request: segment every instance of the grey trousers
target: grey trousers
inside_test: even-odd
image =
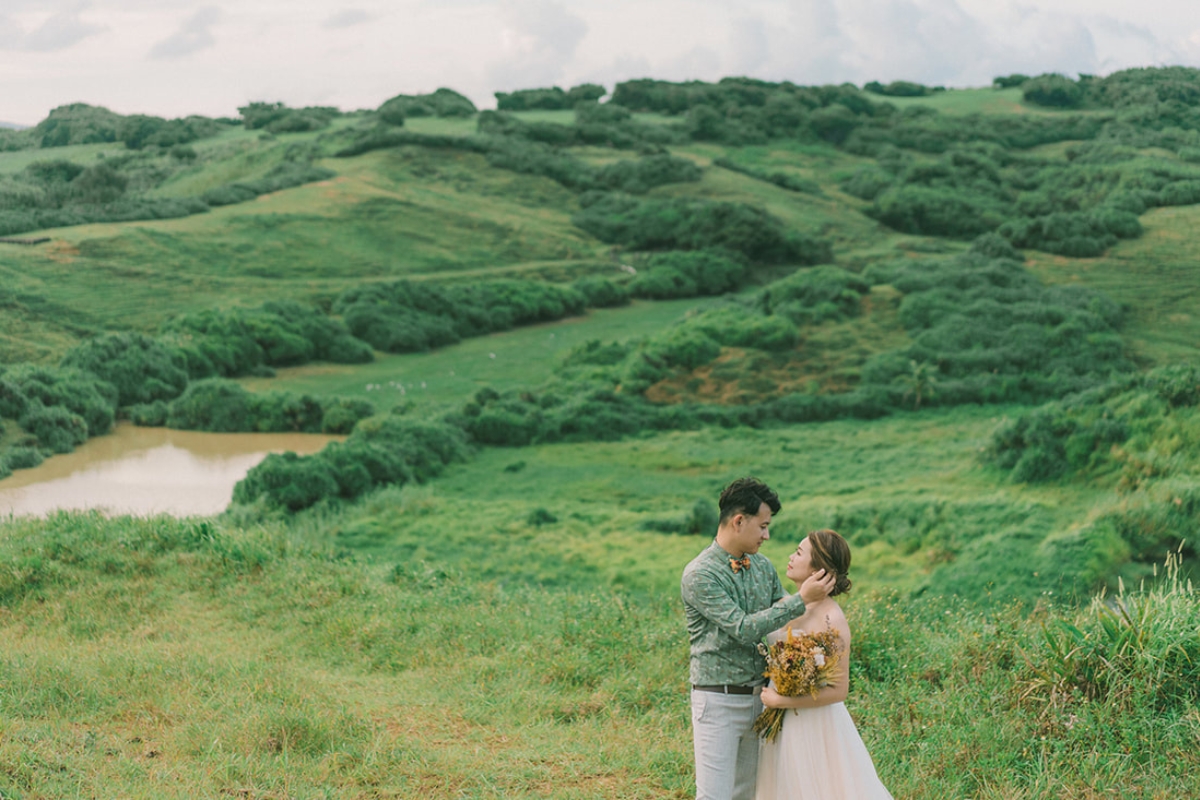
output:
[[[753,723],[763,708],[758,695],[732,695],[692,690],[691,699],[696,775],[696,800],[754,800],[757,773],[759,741],[752,729]]]

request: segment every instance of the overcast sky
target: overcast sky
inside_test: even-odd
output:
[[[248,100],[282,101],[290,105],[331,105],[346,110],[374,107],[395,94],[428,92],[445,85],[469,96],[481,107],[494,107],[493,91],[596,81],[611,89],[616,82],[639,77],[712,80],[734,74],[806,84],[903,79],[955,87],[988,85],[996,74],[1047,72],[1106,74],[1125,67],[1180,64],[1200,66],[1200,3],[1196,0],[801,0],[107,0],[0,0],[0,121],[35,124],[57,105],[83,101],[128,114],[233,116]]]

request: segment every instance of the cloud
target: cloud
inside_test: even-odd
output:
[[[729,36],[732,53],[732,65],[734,73],[743,74],[750,74],[769,61],[769,41],[766,21],[759,18],[744,17],[733,22]]]
[[[1188,42],[1185,33],[1170,34],[1105,13],[1072,13],[1052,10],[1052,4],[982,3],[977,0],[785,0],[786,14],[760,12],[738,21],[732,29],[723,68],[771,79],[785,79],[800,83],[888,81],[902,79],[947,86],[987,86],[995,76],[1013,73],[1037,74],[1048,72],[1104,74],[1127,67],[1197,62],[1200,40]],[[759,33],[768,40],[765,49],[759,43]]]
[[[356,8],[349,8],[340,11],[330,16],[322,23],[322,27],[329,29],[338,29],[358,26],[377,19],[378,15]]]
[[[565,67],[572,59],[578,46],[588,32],[588,25],[582,18],[568,10],[562,3],[551,0],[516,0],[503,6],[503,26],[500,33],[502,57],[490,65],[487,71],[489,80],[499,90],[540,87],[553,84],[560,78]]]
[[[181,58],[213,46],[216,41],[210,29],[220,19],[220,9],[210,6],[199,10],[184,22],[176,32],[154,45],[149,54],[151,58],[163,60]]]
[[[39,52],[49,52],[67,49],[89,37],[106,30],[106,26],[93,24],[85,21],[80,17],[85,6],[76,4],[71,7],[54,13],[38,26],[28,33],[24,33],[19,23],[11,17],[0,15],[0,48]]]

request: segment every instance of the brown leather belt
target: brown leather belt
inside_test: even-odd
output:
[[[693,690],[698,691],[738,695],[752,695],[761,692],[761,686],[723,685],[698,685],[692,684]]]

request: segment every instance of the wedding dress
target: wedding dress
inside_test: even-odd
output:
[[[891,795],[878,778],[871,758],[844,703],[840,702],[820,707],[786,711],[781,731],[774,742],[761,741],[755,800],[891,800]]]

